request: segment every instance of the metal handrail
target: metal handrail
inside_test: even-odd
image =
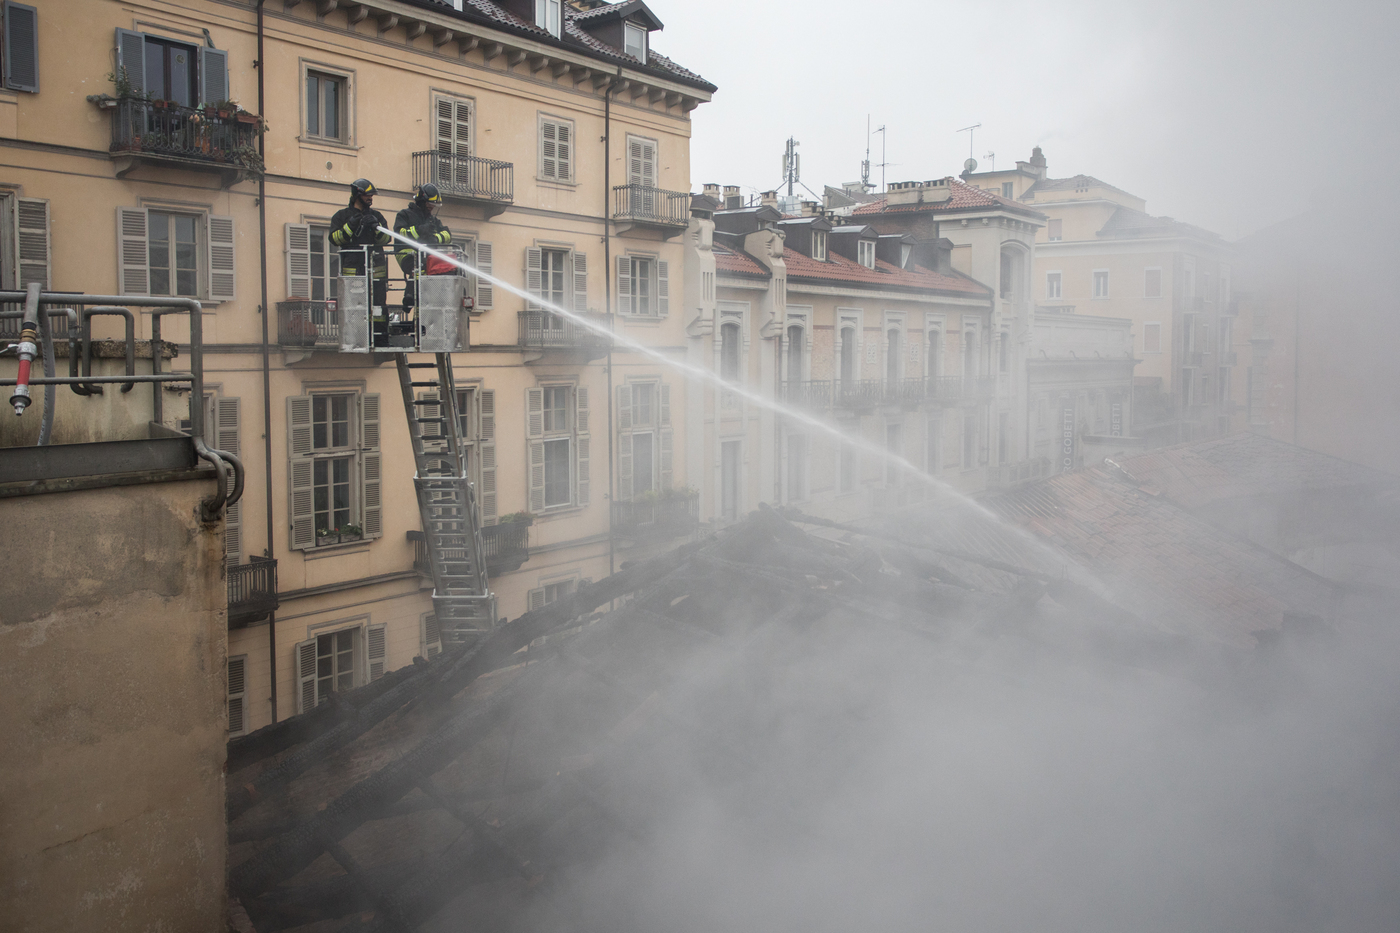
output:
[[[262,168],[255,147],[258,124],[240,121],[236,116],[223,117],[211,108],[195,108],[166,102],[122,97],[113,109],[111,152],[161,155],[257,170]]]
[[[573,318],[553,314],[545,310],[518,311],[518,345],[523,349],[604,349],[611,344],[611,338],[579,323]],[[595,322],[608,331],[612,330],[612,315],[580,314],[579,317]]]
[[[614,186],[614,219],[683,227],[689,223],[691,197],[690,193],[670,191],[650,186],[631,184]]]
[[[513,203],[513,163],[486,159],[474,156],[446,154],[431,150],[412,153],[414,187],[429,183],[437,186],[443,196],[508,204]]]

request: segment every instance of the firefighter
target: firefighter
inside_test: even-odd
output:
[[[441,205],[441,195],[436,185],[428,182],[419,188],[413,201],[397,213],[394,229],[400,235],[432,248],[439,248],[452,242],[451,231],[435,216]],[[415,273],[418,251],[408,244],[400,241],[396,255],[406,279],[403,301],[403,309],[405,316],[413,309],[416,300]]]
[[[370,181],[361,177],[350,184],[350,203],[332,217],[330,239],[341,250],[341,275],[364,275],[365,248],[368,248],[372,269],[372,318],[375,344],[383,344],[387,333],[387,318],[384,306],[387,302],[387,259],[383,247],[393,239],[378,228],[389,226],[382,214],[372,208],[376,189]]]

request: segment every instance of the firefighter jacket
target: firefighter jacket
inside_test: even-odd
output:
[[[425,207],[421,205],[415,200],[398,212],[393,229],[401,236],[407,237],[431,248],[438,248],[452,242],[451,231]],[[412,247],[402,241],[398,241],[397,258],[405,271],[412,271],[416,261],[416,252]]]
[[[342,253],[342,271],[346,274],[361,274],[359,263],[359,249],[368,246],[373,260],[373,277],[378,278],[387,278],[387,260],[383,247],[391,242],[392,238],[377,228],[389,226],[381,213],[373,209],[365,210],[356,207],[352,204],[337,212],[332,219],[330,237],[332,243],[343,250],[354,250]]]

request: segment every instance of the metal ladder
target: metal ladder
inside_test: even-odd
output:
[[[467,476],[458,435],[458,398],[453,379],[451,354],[438,353],[434,362],[410,362],[408,353],[395,356],[417,471],[414,480],[434,586],[432,599],[444,646],[472,641],[495,626],[495,597],[489,592],[479,514],[473,487]],[[439,416],[432,416],[430,409],[436,407]]]

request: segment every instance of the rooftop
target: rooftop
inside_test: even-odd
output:
[[[1027,205],[975,187],[950,176],[946,181],[950,196],[947,200],[930,202],[889,205],[886,197],[855,208],[851,212],[853,216],[924,212],[935,213],[952,213],[961,211],[1001,209],[1036,218],[1043,217],[1040,213]]]
[[[788,279],[815,280],[923,291],[955,292],[980,297],[990,297],[991,290],[958,272],[942,274],[917,266],[912,270],[904,270],[881,260],[877,260],[872,270],[829,249],[825,263],[785,247],[784,258]]]

